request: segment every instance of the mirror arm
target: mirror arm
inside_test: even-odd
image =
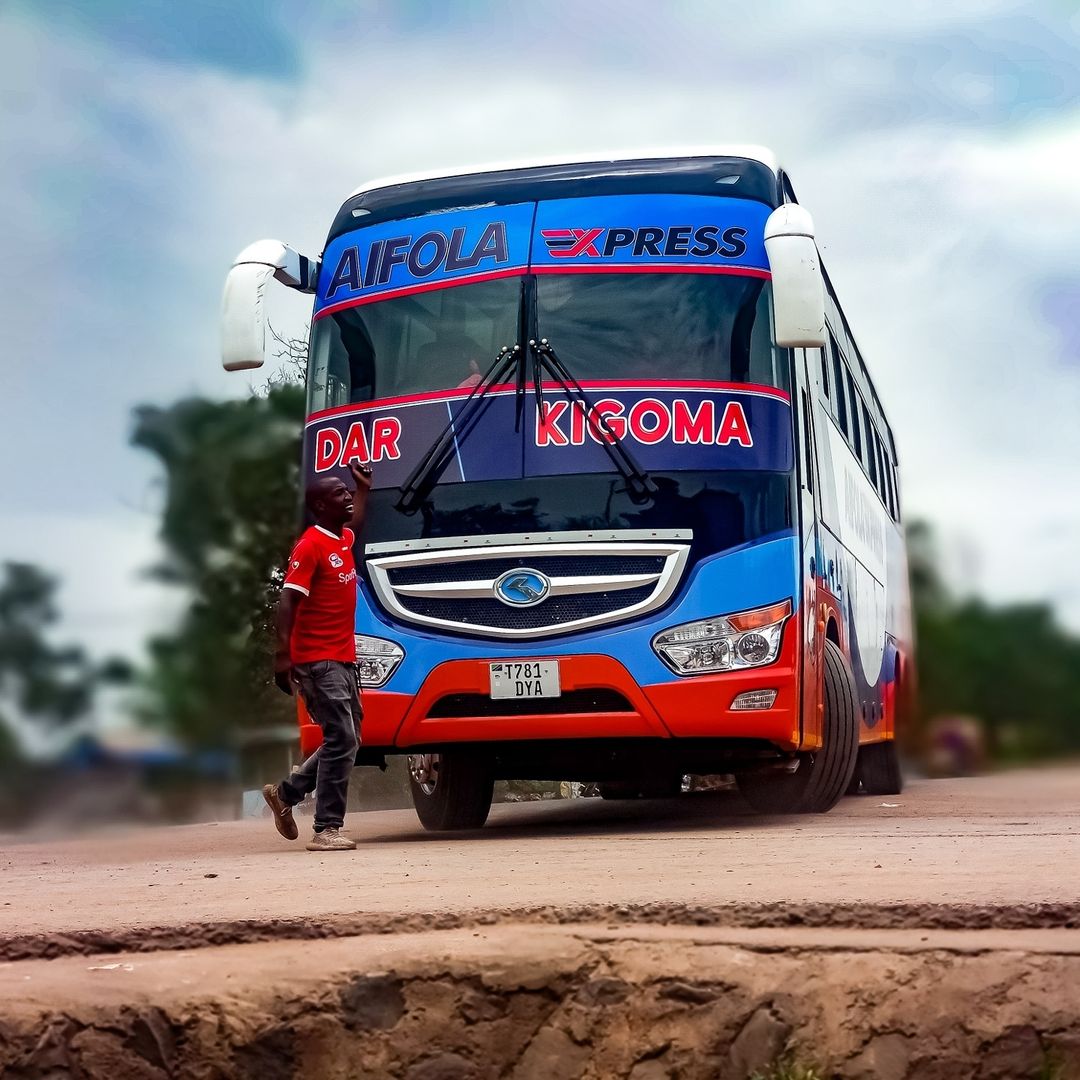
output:
[[[252,264],[272,267],[275,280],[300,292],[315,294],[320,265],[319,261],[308,258],[283,243],[273,240],[260,240],[248,246],[234,260],[233,266]]]

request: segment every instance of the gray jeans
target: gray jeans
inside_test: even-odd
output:
[[[315,791],[315,829],[341,828],[344,819],[350,775],[355,764],[362,713],[356,664],[333,661],[320,661],[295,666],[293,672],[308,711],[323,732],[323,743],[292,775],[280,783],[282,799],[291,806],[296,804]]]

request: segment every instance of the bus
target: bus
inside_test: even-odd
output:
[[[440,171],[366,183],[341,204],[319,259],[267,239],[242,251],[228,275],[223,305],[223,362],[230,371],[261,365],[265,347],[264,290],[271,279],[313,296],[302,475],[346,477],[350,461],[370,462],[375,474],[364,535],[359,539],[356,649],[364,711],[358,763],[406,754],[413,800],[422,826],[439,831],[483,826],[497,779],[585,781],[610,798],[675,796],[686,774],[731,774],[749,805],[762,813],[823,813],[848,792],[892,794],[902,786],[894,738],[913,675],[911,620],[895,441],[880,398],[821,261],[810,216],[771,152],[735,147],[651,152]],[[306,754],[319,744],[319,731],[300,705],[300,744]]]

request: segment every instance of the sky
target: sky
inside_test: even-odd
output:
[[[217,324],[222,283],[233,256],[254,239],[276,237],[317,255],[339,203],[361,183],[379,176],[510,159],[672,145],[764,144],[778,153],[816,224],[819,246],[897,435],[906,516],[930,520],[941,537],[953,585],[1000,601],[1049,600],[1068,624],[1080,630],[1080,259],[1080,16],[1071,0],[1031,3],[760,0],[756,3],[614,0],[318,2],[186,0],[10,0],[0,8],[0,214],[7,251],[0,263],[0,460],[6,463],[0,505],[0,558],[33,561],[62,577],[63,633],[98,654],[137,653],[141,641],[176,617],[181,599],[146,577],[156,557],[162,476],[151,457],[129,446],[133,405],[169,403],[184,395],[242,396],[262,379],[220,370]],[[273,316],[286,327],[303,325],[305,300],[276,289]]]

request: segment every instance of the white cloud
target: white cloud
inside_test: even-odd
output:
[[[252,239],[272,234],[316,253],[340,200],[366,179],[418,169],[619,146],[751,142],[772,144],[791,168],[801,197],[815,214],[828,265],[898,432],[907,507],[979,547],[979,584],[995,596],[1078,597],[1080,573],[1061,553],[1080,539],[1080,521],[1066,499],[1080,445],[1075,424],[1079,377],[1059,364],[1060,342],[1037,308],[1042,281],[1073,270],[1078,198],[1068,162],[1077,159],[1080,119],[1067,111],[1018,123],[996,97],[990,113],[975,27],[1013,7],[972,1],[953,5],[917,3],[884,9],[852,2],[827,8],[775,3],[754,6],[543,4],[500,15],[406,31],[358,25],[306,43],[307,79],[282,84],[122,54],[109,44],[65,38],[31,22],[0,19],[1,107],[13,152],[0,167],[0,199],[13,222],[0,302],[8,340],[5,401],[0,451],[23,464],[11,477],[12,504],[48,533],[64,534],[69,513],[55,507],[57,490],[72,489],[79,518],[98,520],[101,579],[74,584],[72,626],[88,627],[96,605],[136,640],[154,618],[156,598],[117,607],[110,597],[153,557],[148,542],[108,542],[125,505],[146,503],[154,470],[149,458],[125,447],[130,405],[193,392],[243,395],[251,381],[221,374],[216,361],[219,290],[231,256]],[[5,528],[0,555],[32,552],[33,545]],[[1016,28],[1043,49],[1043,23]],[[279,316],[290,327],[304,320],[294,300]],[[958,54],[938,45],[960,38],[971,47]]]

